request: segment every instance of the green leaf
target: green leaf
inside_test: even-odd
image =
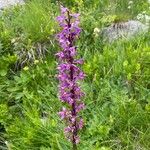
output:
[[[63,150],[63,149],[60,144],[56,135],[56,140],[59,150]]]
[[[6,76],[7,72],[7,70],[1,70],[0,73],[1,76]]]
[[[15,92],[20,90],[20,87],[11,87],[6,89],[8,90],[6,91],[11,92]]]

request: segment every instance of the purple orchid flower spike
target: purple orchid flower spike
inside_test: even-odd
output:
[[[77,54],[77,48],[74,44],[77,38],[79,37],[81,30],[79,26],[79,14],[71,14],[69,10],[61,5],[61,15],[56,18],[62,30],[56,37],[62,49],[62,51],[57,53],[56,55],[59,59],[59,64],[57,68],[59,72],[58,76],[59,82],[59,97],[62,102],[67,104],[68,108],[63,107],[62,111],[59,112],[60,117],[65,120],[67,126],[64,130],[65,135],[68,139],[68,140],[72,142],[73,146],[73,150],[77,150],[77,144],[80,140],[78,135],[79,129],[80,131],[83,127],[83,120],[78,114],[85,106],[81,99],[84,95],[84,94],[78,84],[78,80],[83,80],[85,76],[85,75],[80,69],[78,66],[83,64],[83,60],[79,58],[79,60],[75,58]]]

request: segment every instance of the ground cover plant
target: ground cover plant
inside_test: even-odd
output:
[[[58,81],[56,77],[58,61],[55,55],[60,49],[55,37],[60,30],[55,19],[60,13],[60,4],[62,4],[73,12],[80,13],[80,26],[82,29],[81,35],[76,44],[78,47],[78,57],[84,59],[84,63],[81,69],[85,72],[86,76],[81,86],[85,93],[84,102],[86,106],[81,115],[84,121],[84,126],[80,133],[80,142],[78,145],[78,150],[146,150],[150,149],[150,71],[150,35],[148,31],[145,35],[138,36],[130,40],[119,40],[113,43],[104,42],[96,31],[108,26],[112,23],[117,22],[140,19],[145,24],[145,18],[138,18],[139,14],[146,15],[150,15],[150,3],[146,0],[138,0],[128,1],[120,0],[116,1],[112,0],[106,0],[102,1],[96,0],[61,0],[57,1],[53,0],[27,0],[25,5],[13,7],[9,9],[4,10],[0,17],[0,149],[17,150],[68,150],[72,149],[72,145],[64,136],[63,130],[65,125],[58,114],[62,105],[58,98]]]

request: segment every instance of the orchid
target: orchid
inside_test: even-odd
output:
[[[67,126],[64,130],[65,135],[68,139],[68,140],[72,142],[73,146],[73,150],[77,149],[77,143],[79,143],[79,138],[78,133],[83,127],[83,120],[78,114],[85,106],[81,99],[84,95],[84,93],[82,92],[80,87],[78,81],[84,79],[85,75],[78,66],[83,64],[83,60],[81,59],[76,59],[77,53],[77,47],[75,46],[75,42],[79,36],[81,31],[80,27],[79,26],[79,14],[72,14],[68,9],[61,6],[61,15],[56,18],[62,30],[59,34],[56,35],[56,39],[57,39],[62,50],[56,54],[59,60],[59,64],[57,68],[59,73],[58,72],[59,86],[59,97],[62,102],[67,104],[68,108],[63,107],[62,111],[60,113],[59,111],[60,118],[65,120]]]

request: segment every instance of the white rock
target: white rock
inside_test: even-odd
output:
[[[19,4],[24,4],[24,0],[0,0],[0,9],[1,9],[11,6]]]
[[[110,41],[108,42],[112,42],[116,40],[121,38],[125,39],[129,39],[133,37],[134,37],[139,34],[148,32],[148,26],[143,24],[139,21],[131,20],[127,22],[123,22],[115,23],[111,25],[110,26],[103,29],[102,32],[101,32],[104,39]]]

